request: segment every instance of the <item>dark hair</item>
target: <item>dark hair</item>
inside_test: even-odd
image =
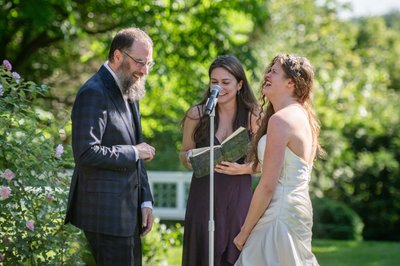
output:
[[[108,56],[108,60],[113,63],[114,58],[114,54],[115,50],[129,50],[132,46],[135,41],[137,41],[147,43],[152,47],[153,47],[153,43],[149,35],[142,30],[138,28],[127,28],[118,32],[113,39],[110,48]]]
[[[298,102],[304,107],[307,113],[313,135],[313,144],[316,148],[316,155],[323,155],[323,151],[321,147],[318,139],[320,131],[320,124],[313,108],[312,97],[312,93],[314,77],[314,71],[308,59],[304,57],[286,54],[279,54],[273,58],[273,59],[266,69],[264,75],[263,81],[260,89],[261,93],[267,81],[265,77],[270,71],[272,67],[276,62],[280,62],[281,65],[287,78],[292,79],[295,85],[294,96]],[[263,94],[262,99],[262,107],[260,117],[263,117],[260,128],[258,130],[253,142],[251,151],[248,157],[248,160],[252,160],[254,163],[253,167],[256,167],[258,163],[257,146],[259,140],[267,131],[269,118],[275,113],[275,111],[272,105]]]
[[[257,110],[258,106],[257,101],[249,84],[245,73],[241,63],[234,55],[223,55],[217,57],[211,64],[208,72],[210,80],[212,71],[217,68],[223,68],[235,77],[236,81],[238,82],[242,81],[242,88],[236,96],[237,102],[237,109],[235,118],[232,125],[234,130],[241,126],[248,128],[249,122],[248,124],[249,114],[250,114]],[[209,117],[204,114],[205,103],[210,95],[209,85],[202,100],[195,106],[198,108],[200,115],[200,120],[195,129],[193,138],[196,143],[207,143],[209,136]],[[215,132],[218,128],[219,123],[218,104],[216,107],[216,113],[214,122],[215,124]],[[186,119],[187,115],[186,115],[182,122]]]

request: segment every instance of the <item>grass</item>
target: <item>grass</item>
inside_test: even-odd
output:
[[[316,256],[318,261],[321,266],[335,266],[339,265],[344,266],[356,266],[360,265],[365,266],[386,266],[399,265],[400,259],[400,242],[365,241],[353,241],[331,240],[313,240],[313,251]],[[170,248],[168,252],[168,266],[181,266],[181,255],[182,250],[181,247]]]
[[[333,265],[352,266],[362,265],[365,266],[386,266],[399,265],[400,259],[400,242],[365,241],[349,241],[327,240],[313,240],[313,251],[317,258],[320,265],[327,266]]]

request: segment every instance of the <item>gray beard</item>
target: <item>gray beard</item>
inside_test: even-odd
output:
[[[139,81],[135,82],[129,86],[123,86],[122,90],[123,94],[124,95],[131,101],[138,101],[142,99],[145,95],[146,93],[145,88],[145,84],[146,78],[144,77],[142,77]]]
[[[124,65],[123,65],[120,70],[116,72],[116,76],[117,76],[121,84],[121,89],[123,96],[130,100],[131,101],[138,101],[142,99],[145,95],[146,93],[145,89],[145,85],[146,77],[142,76],[139,81],[133,81],[131,76],[130,74],[126,75],[125,74],[124,69]]]

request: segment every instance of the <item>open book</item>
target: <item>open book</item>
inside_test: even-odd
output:
[[[214,145],[214,166],[223,161],[235,162],[246,154],[248,149],[249,139],[248,133],[246,128],[240,127],[223,141],[220,145]],[[192,165],[193,171],[195,177],[202,177],[210,173],[210,147],[203,147],[201,148],[193,149],[191,155],[189,159]]]

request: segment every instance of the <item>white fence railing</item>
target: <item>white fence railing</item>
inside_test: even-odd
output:
[[[148,171],[149,181],[154,200],[154,215],[164,220],[184,220],[187,198],[191,180],[192,172],[183,172],[161,171]]]

